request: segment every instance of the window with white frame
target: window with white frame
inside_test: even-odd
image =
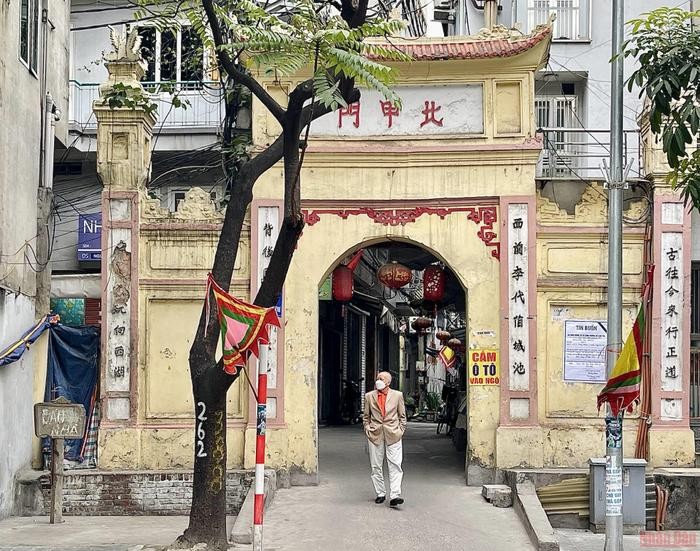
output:
[[[575,130],[579,128],[579,118],[577,114],[577,98],[573,96],[536,96],[535,103],[535,111],[537,128],[544,130],[544,144],[541,170],[552,176],[557,176],[572,173],[577,165],[576,149],[579,142],[579,133]]]
[[[179,30],[172,29],[160,30],[150,26],[139,26],[139,34],[143,40],[141,45],[144,58],[147,63],[147,68],[144,80],[148,82],[171,82],[188,83],[193,87],[209,76],[205,73],[206,55],[200,38],[194,29],[190,26],[182,26]]]
[[[527,15],[528,29],[532,30],[537,25],[546,23],[555,15],[553,26],[553,40],[589,40],[589,34],[590,0],[527,0]]]
[[[38,0],[20,0],[20,17],[19,50],[20,58],[27,66],[31,71],[36,72],[38,64],[38,39],[39,13]]]

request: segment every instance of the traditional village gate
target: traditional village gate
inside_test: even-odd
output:
[[[469,347],[500,349],[501,385],[469,388],[468,483],[491,479],[497,467],[581,466],[603,450],[602,422],[594,408],[599,385],[565,380],[563,352],[565,320],[605,319],[605,205],[601,186],[588,186],[571,214],[537,192],[535,174],[541,147],[533,122],[534,73],[547,59],[551,30],[542,27],[530,36],[512,36],[501,30],[475,38],[397,41],[416,61],[401,66],[397,91],[405,101],[399,113],[369,92],[357,103],[314,124],[302,174],[302,205],[307,224],[293,260],[280,305],[283,323],[272,353],[267,355],[269,381],[268,465],[289,472],[294,483],[317,481],[318,288],[339,260],[360,247],[393,239],[411,242],[433,253],[452,269],[468,293]],[[95,104],[98,127],[98,167],[103,183],[103,321],[102,423],[99,444],[100,468],[172,471],[192,467],[194,418],[187,360],[222,219],[203,190],[192,189],[174,214],[146,195],[145,184],[149,173],[153,118],[142,110],[114,109]],[[282,217],[281,167],[274,167],[257,182],[249,227],[244,228],[231,293],[244,298],[256,292]],[[691,463],[693,444],[687,413],[688,377],[674,377],[654,363],[651,460],[654,465]],[[254,405],[242,377],[229,392],[228,453],[229,468],[253,467],[255,424]],[[657,254],[679,241],[687,248],[688,230],[678,197],[668,192],[658,195]],[[643,229],[628,227],[625,244],[625,307],[635,312],[642,275]],[[280,127],[260,104],[253,103],[253,142],[262,147],[276,138]],[[133,59],[110,62],[111,81],[137,85],[141,70]],[[295,82],[262,82],[279,100]],[[638,214],[645,207],[634,202],[627,211]],[[625,438],[633,438],[635,423],[629,423]],[[661,317],[661,292],[654,310]],[[661,346],[660,326],[653,341]]]

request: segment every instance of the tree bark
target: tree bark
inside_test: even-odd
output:
[[[204,376],[193,381],[193,393],[195,400],[195,439],[193,489],[189,526],[177,541],[188,546],[203,542],[213,549],[220,550],[227,550],[226,505],[226,389],[214,384],[214,378]],[[216,365],[211,365],[205,372],[216,369]]]

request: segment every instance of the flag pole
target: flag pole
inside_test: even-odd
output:
[[[265,496],[264,484],[265,474],[265,448],[266,444],[265,437],[266,430],[267,376],[268,355],[270,351],[270,345],[263,345],[260,350],[260,355],[258,363],[257,404],[256,439],[255,454],[256,458],[254,490],[253,551],[263,551],[263,520]]]

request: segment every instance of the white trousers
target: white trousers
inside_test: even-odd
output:
[[[398,498],[401,494],[401,487],[403,475],[402,464],[402,440],[387,447],[382,439],[377,446],[370,441],[368,443],[371,471],[371,479],[377,496],[386,496],[385,483],[383,469],[383,462],[386,454],[388,467],[390,487],[390,499]]]

